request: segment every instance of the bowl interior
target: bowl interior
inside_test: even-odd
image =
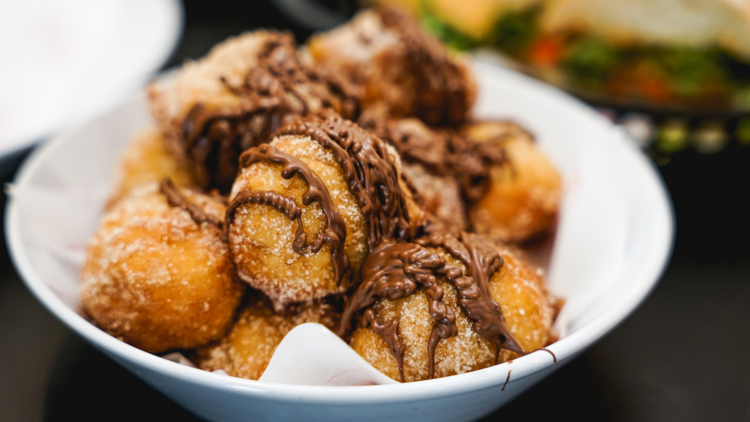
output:
[[[533,133],[539,145],[559,168],[564,182],[563,202],[548,278],[550,290],[567,301],[557,323],[563,338],[550,347],[561,361],[574,355],[612,329],[640,304],[656,282],[668,258],[672,240],[673,226],[671,209],[665,189],[651,165],[624,134],[591,109],[559,91],[531,79],[487,63],[475,62],[480,89],[475,115],[480,118],[514,119]],[[143,95],[138,94],[103,115],[41,147],[28,159],[12,187],[6,222],[8,241],[13,258],[29,288],[49,310],[81,335],[113,356],[186,379],[231,388],[317,397],[316,387],[281,386],[219,376],[174,364],[124,344],[95,328],[76,313],[79,305],[78,293],[79,271],[87,242],[97,225],[122,150],[138,130],[152,124]],[[483,370],[438,380],[394,386],[339,388],[339,397],[361,398],[364,389],[378,388],[386,395],[394,389],[416,393],[448,388],[476,388],[505,381],[507,370],[500,365]],[[514,361],[514,379],[525,377],[551,364],[549,357],[541,359],[533,354]]]

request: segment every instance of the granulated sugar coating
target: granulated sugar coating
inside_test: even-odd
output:
[[[245,286],[236,278],[226,245],[221,240],[221,230],[208,223],[196,224],[187,211],[170,205],[155,183],[137,188],[118,202],[104,218],[91,242],[82,273],[81,296],[84,309],[97,326],[128,343],[149,352],[158,353],[173,349],[187,349],[197,347],[223,336],[232,320]],[[224,205],[210,197],[181,189],[183,196],[208,214],[223,219]]]
[[[476,232],[507,243],[519,243],[546,234],[554,227],[558,212],[562,182],[556,169],[543,153],[534,143],[530,135],[515,125],[504,122],[479,122],[466,128],[467,135],[476,142],[484,143],[495,142],[504,149],[508,160],[508,164],[492,168],[490,185],[486,194],[470,208],[469,214],[472,225]]]
[[[493,297],[501,307],[507,323],[513,335],[527,352],[546,346],[554,312],[554,308],[548,299],[540,278],[532,267],[519,260],[510,252],[506,250],[501,252],[506,263],[490,280],[490,288]],[[428,302],[424,289],[420,289],[417,293],[395,301],[381,299],[374,308],[380,321],[399,320],[398,335],[404,349],[403,369],[405,382],[429,379],[429,366],[428,343],[435,322],[429,313]],[[435,349],[435,378],[463,373],[491,366],[495,363],[495,345],[475,332],[471,321],[457,303],[457,294],[454,286],[441,277],[439,283],[444,291],[442,302],[449,306],[456,315],[457,335],[439,341]],[[358,328],[353,334],[350,344],[352,348],[377,369],[395,380],[400,380],[397,362],[383,338],[368,328]],[[441,257],[450,265],[457,266],[466,274],[465,265],[442,249],[438,248]],[[504,362],[517,357],[515,353],[501,349],[498,362]]]
[[[232,376],[255,380],[260,379],[278,345],[287,333],[300,324],[311,322],[320,323],[330,328],[334,326],[338,317],[335,307],[327,303],[295,304],[282,313],[274,312],[270,301],[261,294],[255,294],[241,311],[229,334],[222,340],[197,350],[192,358],[199,368],[210,371],[223,370]]]
[[[251,285],[267,294],[274,303],[275,309],[281,309],[288,303],[312,300],[345,290],[345,286],[337,286],[331,254],[331,244],[326,244],[316,253],[301,255],[292,248],[298,226],[297,222],[270,206],[248,203],[237,207],[229,232],[229,240],[237,269],[241,277]],[[356,275],[367,250],[365,241],[367,225],[361,213],[355,197],[348,189],[345,179],[331,153],[309,138],[300,136],[282,136],[274,139],[270,144],[281,151],[299,158],[324,182],[333,202],[346,225],[346,238],[343,251],[348,257],[353,271]],[[234,184],[230,200],[243,190],[276,192],[293,199],[302,211],[301,218],[309,244],[328,226],[325,216],[317,201],[304,206],[302,198],[309,186],[297,175],[285,180],[281,174],[282,165],[259,162],[244,168]]]
[[[198,103],[208,104],[212,109],[223,109],[235,107],[243,100],[226,88],[226,83],[235,86],[242,84],[246,76],[258,64],[258,55],[267,40],[276,36],[273,31],[257,31],[232,38],[217,46],[204,58],[196,62],[186,62],[173,77],[160,79],[149,87],[149,97],[152,114],[170,142],[177,142],[182,135],[182,123],[191,108]]]
[[[500,271],[493,276],[490,281],[490,290],[493,297],[501,307],[507,325],[516,339],[524,348],[528,352],[544,347],[550,343],[550,328],[556,314],[555,306],[550,299],[541,272],[509,250],[504,248],[501,252],[504,263]]]
[[[140,132],[125,151],[118,168],[116,185],[109,201],[110,206],[133,189],[145,183],[152,182],[158,182],[168,176],[175,185],[183,187],[194,185],[194,179],[184,164],[180,162],[167,151],[164,138],[159,130],[152,128]]]

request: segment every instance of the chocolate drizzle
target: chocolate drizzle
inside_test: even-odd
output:
[[[226,212],[226,218],[227,224],[231,224],[237,207],[241,205],[249,203],[261,205],[268,205],[277,210],[283,213],[292,220],[300,219],[301,215],[301,210],[297,205],[294,199],[280,194],[276,192],[266,191],[258,191],[244,190],[239,193],[230,204]],[[298,224],[302,225],[301,220]]]
[[[249,190],[241,191],[232,201],[228,207],[226,218],[228,225],[233,222],[235,210],[241,205],[248,203],[263,204],[271,206],[287,215],[292,220],[297,220],[298,227],[293,244],[294,251],[302,255],[318,253],[326,242],[331,245],[331,256],[334,268],[334,275],[337,285],[341,285],[345,281],[344,285],[348,285],[348,281],[351,276],[351,265],[348,257],[344,252],[344,246],[346,238],[346,227],[345,222],[336,207],[325,184],[314,171],[298,158],[281,151],[267,144],[249,149],[240,156],[240,167],[247,167],[258,162],[264,162],[282,165],[281,176],[285,179],[290,179],[296,175],[302,178],[308,186],[308,190],[302,195],[302,203],[307,206],[314,202],[318,203],[326,218],[327,225],[324,231],[318,235],[312,243],[308,244],[301,217],[302,211],[292,199],[273,192],[256,192]]]
[[[376,249],[371,250],[362,267],[362,283],[346,303],[339,328],[336,332],[343,337],[349,332],[353,318],[360,310],[371,307],[378,298],[397,300],[413,294],[422,286],[428,298],[429,313],[435,324],[430,337],[430,378],[434,372],[433,363],[434,348],[440,338],[448,338],[457,334],[454,312],[442,302],[444,292],[437,281],[436,275],[446,268],[445,261],[433,251],[413,243],[403,242],[384,241]],[[397,333],[395,339],[385,339],[398,363],[400,374],[403,382],[403,348],[398,341]],[[393,330],[397,330],[398,320],[387,322]],[[369,319],[373,320],[374,314],[370,313]]]
[[[399,339],[398,334],[398,330],[399,320],[392,320],[382,323],[377,320],[374,310],[370,308],[364,312],[363,317],[364,327],[370,327],[374,333],[380,335],[389,347],[391,353],[397,361],[401,382],[404,382],[403,361],[404,348]]]
[[[381,107],[374,107],[363,112],[358,121],[365,128],[372,131],[396,149],[405,161],[419,164],[432,173],[440,176],[451,175],[458,181],[464,197],[470,202],[474,202],[482,198],[488,189],[493,167],[507,163],[507,159],[502,142],[494,140],[483,142],[476,142],[450,128],[431,128],[415,118],[396,120],[390,120],[385,109]]]
[[[463,121],[474,100],[474,89],[472,81],[439,41],[425,32],[413,18],[394,8],[379,7],[375,10],[383,26],[397,33],[407,53],[402,57],[409,74],[414,76],[416,94],[413,114],[432,124],[454,124]]]
[[[352,122],[344,119],[331,110],[324,110],[320,116],[311,116],[291,123],[281,128],[274,136],[292,135],[307,136],[332,153],[345,178],[350,192],[356,195],[361,212],[369,223],[368,246],[372,251],[382,240],[395,240],[409,238],[411,225],[402,190],[399,184],[399,176],[393,158],[389,156],[386,143],[376,136],[367,132]]]
[[[501,391],[504,391],[508,383],[509,383],[512,370],[513,369],[509,369],[508,372],[506,379],[501,389]]]
[[[493,299],[489,290],[489,279],[503,266],[503,261],[495,245],[479,236],[461,232],[458,238],[446,233],[437,232],[415,240],[416,243],[384,241],[368,255],[362,267],[362,282],[346,304],[337,333],[342,337],[348,333],[355,315],[366,308],[365,326],[376,320],[371,308],[378,299],[398,300],[413,294],[421,287],[427,296],[430,316],[435,322],[428,342],[429,362],[429,378],[434,378],[434,350],[440,339],[447,339],[456,335],[458,331],[453,311],[442,302],[444,292],[436,278],[441,275],[458,290],[458,305],[473,322],[474,331],[495,344],[495,363],[497,363],[500,349],[505,349],[521,354],[526,353],[507,328],[499,305]],[[396,334],[396,339],[384,337],[399,365],[399,371],[403,382],[403,349]],[[442,248],[468,267],[467,275],[459,267],[447,264],[435,251],[428,248]],[[398,329],[397,320],[380,323],[379,331],[390,336]],[[389,331],[381,327],[387,326]]]
[[[544,351],[550,354],[552,357],[555,364],[557,363],[557,358],[555,354],[555,353],[548,349],[543,347],[536,350],[543,351]]]
[[[258,63],[249,72],[240,86],[233,86],[221,77],[221,81],[229,92],[240,98],[236,107],[218,108],[205,104],[197,103],[191,108],[182,124],[181,143],[199,185],[204,188],[217,187],[225,193],[230,189],[237,172],[237,157],[248,148],[267,142],[271,133],[278,129],[288,115],[303,115],[309,112],[315,112],[324,107],[332,107],[351,118],[357,111],[357,101],[349,89],[336,80],[303,67],[297,58],[296,44],[289,33],[268,32],[266,41],[257,57]]]
[[[501,310],[497,302],[493,300],[489,287],[489,279],[503,266],[503,260],[496,245],[482,236],[465,232],[461,232],[457,238],[449,234],[435,233],[417,240],[421,245],[444,248],[450,254],[464,263],[468,269],[468,275],[456,278],[452,280],[459,292],[459,304],[468,317],[474,321],[474,330],[481,336],[491,341],[495,346],[495,362],[497,363],[500,349],[506,349],[519,354],[526,353],[507,327]]]
[[[178,189],[169,178],[165,178],[160,183],[159,189],[161,193],[165,195],[169,206],[181,208],[187,212],[195,223],[200,226],[201,224],[206,223],[214,226],[223,232],[225,225],[225,223],[216,217],[206,212],[197,205],[189,201]]]

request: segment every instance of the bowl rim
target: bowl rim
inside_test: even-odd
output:
[[[208,386],[213,389],[260,396],[275,400],[335,404],[361,404],[387,401],[400,402],[465,393],[502,384],[512,369],[511,383],[533,374],[553,364],[550,354],[538,351],[505,363],[480,370],[438,379],[410,383],[351,387],[274,384],[220,375],[178,364],[143,351],[114,338],[90,323],[60,300],[36,273],[23,244],[19,206],[11,195],[6,206],[5,232],[9,251],[14,264],[26,286],[47,309],[67,326],[94,346],[109,355],[132,362],[147,369],[186,382]],[[646,262],[642,262],[636,280],[621,301],[547,348],[557,356],[558,362],[565,361],[581,352],[625,320],[641,304],[656,285],[668,262],[672,251],[674,236],[674,210],[664,183],[654,166],[627,138],[625,134],[602,118],[600,122],[607,126],[612,142],[622,155],[623,162],[629,162],[630,170],[639,173],[658,200],[651,205],[653,215],[660,223],[652,233],[653,249]],[[72,137],[84,128],[100,119],[104,113],[38,147],[25,161],[12,183],[19,188],[28,184],[41,165]],[[578,100],[552,87],[524,76],[516,75],[528,81],[531,87],[543,95],[556,97],[579,111],[594,112],[591,108]],[[140,93],[110,107],[110,112],[126,106],[144,94]]]

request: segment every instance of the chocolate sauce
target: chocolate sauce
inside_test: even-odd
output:
[[[258,191],[244,190],[239,193],[229,205],[226,212],[226,221],[228,226],[233,222],[235,210],[241,205],[249,203],[261,205],[268,205],[277,210],[283,213],[291,220],[300,219],[301,215],[301,210],[297,205],[294,199],[280,194],[276,192],[266,191]],[[302,225],[301,220],[298,224]]]
[[[509,383],[512,370],[513,369],[509,369],[508,372],[506,379],[501,389],[501,391],[504,391],[508,383]]]
[[[399,320],[392,320],[382,323],[378,321],[373,309],[369,309],[364,312],[363,319],[364,327],[370,327],[374,333],[380,335],[389,347],[391,353],[397,361],[398,368],[401,382],[405,382],[403,368],[403,359],[404,349],[398,337],[398,330]]]
[[[159,188],[161,193],[165,195],[169,206],[181,208],[187,212],[195,223],[200,226],[201,224],[206,223],[210,224],[222,231],[224,230],[224,222],[212,215],[206,212],[197,205],[189,201],[178,189],[169,178],[166,178],[161,181]]]
[[[494,140],[480,143],[474,141],[450,128],[432,128],[415,119],[390,120],[386,110],[381,107],[375,107],[364,111],[358,121],[365,128],[372,131],[396,149],[404,161],[420,164],[428,171],[439,176],[451,175],[459,182],[464,198],[470,202],[474,202],[482,198],[489,187],[492,167],[508,163],[502,142]]]
[[[459,304],[467,316],[474,321],[474,330],[481,336],[491,341],[495,346],[495,363],[497,363],[500,349],[506,349],[519,354],[526,353],[507,327],[499,305],[492,297],[489,288],[489,279],[504,265],[496,244],[480,235],[465,232],[461,232],[457,238],[450,234],[440,233],[435,233],[416,240],[421,245],[436,247],[442,247],[450,254],[464,263],[468,269],[468,275],[453,278],[447,277],[455,286],[459,292]]]
[[[269,32],[266,41],[257,57],[258,63],[249,72],[240,86],[233,86],[222,77],[226,90],[240,98],[236,107],[216,108],[206,104],[197,103],[190,110],[182,124],[181,144],[199,185],[204,188],[217,187],[223,192],[229,192],[237,171],[237,157],[248,148],[267,142],[270,134],[277,130],[287,115],[303,115],[323,107],[332,107],[350,117],[358,111],[358,102],[353,96],[352,89],[345,86],[339,81],[303,67],[297,58],[296,44],[289,33]]]
[[[552,356],[553,360],[553,361],[556,365],[557,361],[557,359],[555,354],[550,350],[546,348],[540,348],[536,350],[544,351],[548,353]]]
[[[363,263],[361,271],[362,282],[346,303],[337,333],[343,337],[350,331],[353,318],[357,313],[374,305],[378,299],[398,300],[413,294],[422,287],[429,300],[429,314],[435,322],[428,342],[429,364],[429,378],[434,378],[434,350],[440,339],[447,339],[458,334],[455,315],[442,301],[444,292],[437,282],[437,276],[442,276],[458,290],[458,303],[463,312],[474,322],[473,327],[478,334],[495,344],[495,364],[502,348],[521,354],[526,353],[507,328],[499,305],[493,299],[489,290],[489,280],[504,264],[496,245],[480,236],[461,232],[458,237],[442,232],[435,232],[410,242],[385,241],[372,250]],[[441,248],[465,264],[468,269],[467,275],[460,268],[448,264],[432,248]],[[403,347],[395,347],[396,341],[390,338],[387,343],[398,363],[403,380]],[[391,330],[397,330],[398,325],[389,325]],[[371,313],[370,320],[375,317]]]
[[[244,190],[235,197],[228,207],[226,219],[228,224],[233,223],[234,213],[239,206],[245,203],[252,203],[269,205],[282,212],[292,220],[297,220],[298,227],[293,244],[294,251],[302,255],[318,253],[325,243],[331,244],[331,256],[334,269],[334,275],[337,285],[348,284],[351,273],[351,267],[349,259],[343,250],[346,238],[346,227],[345,222],[335,205],[325,184],[314,171],[298,158],[281,151],[268,144],[249,149],[240,156],[240,167],[247,167],[258,162],[264,162],[282,165],[281,176],[285,179],[290,179],[296,175],[302,178],[308,186],[308,190],[302,195],[302,203],[307,206],[314,202],[318,203],[326,218],[327,224],[325,229],[312,243],[308,244],[301,217],[301,210],[292,199],[273,192],[254,192],[250,190]]]
[[[399,181],[399,174],[383,140],[361,128],[352,122],[344,119],[330,109],[324,111],[318,116],[312,116],[292,122],[278,130],[273,136],[293,135],[307,136],[332,153],[345,178],[350,192],[356,195],[360,209],[369,226],[367,242],[370,249],[374,249],[382,240],[392,240],[405,239],[410,236],[411,222]]]
[[[444,46],[436,39],[423,30],[413,18],[394,8],[379,7],[375,9],[383,26],[398,34],[407,53],[404,57],[406,67],[410,75],[414,75],[416,98],[414,114],[431,124],[455,124],[463,121],[472,104],[474,88],[470,79],[450,56]]]
[[[436,322],[429,340],[430,366],[430,378],[434,371],[434,348],[440,338],[447,338],[457,335],[457,328],[453,311],[442,302],[444,292],[437,282],[436,274],[446,267],[445,261],[435,252],[414,243],[389,241],[384,241],[370,252],[361,268],[362,282],[346,303],[337,333],[343,337],[350,331],[353,318],[360,310],[371,307],[380,298],[395,300],[414,294],[421,286],[428,297],[429,316]],[[399,364],[399,370],[403,381],[403,347],[391,347],[391,352]],[[383,338],[391,345],[395,341]],[[397,330],[397,319],[392,329]],[[397,336],[397,332],[388,334]]]
[[[434,174],[441,175],[448,175],[448,145],[446,132],[428,127],[419,120],[415,118],[396,120],[391,119],[386,108],[376,106],[365,110],[358,119],[358,123],[364,128],[374,133],[395,148],[402,159],[407,162],[418,163]]]

